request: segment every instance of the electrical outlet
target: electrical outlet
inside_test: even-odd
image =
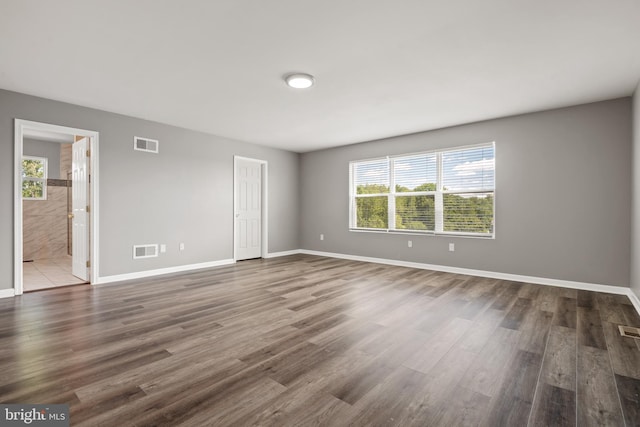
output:
[[[166,253],[166,244],[161,244],[160,247],[160,252],[162,253]]]
[[[408,248],[412,248],[412,241],[410,240],[408,240]]]
[[[320,234],[320,239],[321,241],[324,240],[324,234]]]
[[[449,250],[450,252],[454,252],[455,250],[455,244],[453,243],[449,243]]]
[[[184,243],[180,243],[179,246],[179,250],[182,251],[185,249],[185,245]]]

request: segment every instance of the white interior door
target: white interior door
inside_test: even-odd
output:
[[[72,249],[72,274],[77,277],[88,282],[89,239],[88,224],[88,211],[87,213],[89,184],[88,179],[88,164],[87,153],[89,146],[88,137],[77,138],[73,144],[72,151]]]
[[[236,260],[242,260],[262,257],[261,235],[262,211],[262,162],[237,158],[235,170],[235,192],[235,232]]]

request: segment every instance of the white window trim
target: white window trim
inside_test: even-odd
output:
[[[496,231],[496,208],[495,203],[496,197],[495,174],[494,170],[494,190],[443,190],[442,154],[451,151],[458,151],[486,147],[493,147],[495,157],[495,141],[492,142],[433,150],[351,161],[349,163],[349,232],[365,232],[418,235],[462,237],[468,238],[495,239]],[[471,232],[449,231],[444,231],[444,215],[443,194],[461,194],[484,193],[493,193],[493,228],[491,233],[484,234]],[[432,154],[437,155],[436,164],[437,171],[436,184],[436,191],[420,192],[408,192],[396,193],[393,163],[393,159]],[[395,200],[397,196],[412,196],[433,195],[435,206],[435,231],[396,229],[395,218]],[[389,163],[389,193],[371,194],[354,194],[354,166],[378,161],[386,159]],[[366,197],[388,197],[388,228],[384,229],[356,227],[357,216],[356,207],[356,199]]]
[[[23,155],[21,160],[32,160],[41,161],[44,166],[44,178],[22,177],[21,182],[21,196],[22,194],[22,184],[24,181],[41,182],[43,183],[43,190],[42,197],[22,197],[23,200],[47,200],[47,190],[48,168],[48,159],[45,157],[33,156],[29,156]]]

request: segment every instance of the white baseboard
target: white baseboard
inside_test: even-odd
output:
[[[0,298],[4,298],[11,297],[15,296],[15,292],[13,288],[9,288],[11,289],[0,289]]]
[[[160,275],[189,271],[193,270],[209,268],[234,264],[236,260],[230,259],[202,263],[178,266],[152,270],[108,276],[99,277],[93,284],[102,284],[150,277]]]
[[[269,253],[265,256],[264,257],[265,259],[293,255],[299,254],[302,252],[298,249],[294,250],[284,251],[279,252]]]
[[[560,280],[513,274],[446,266],[404,261],[386,259],[334,253],[306,250],[301,250],[300,253],[321,256],[368,262],[421,269],[425,269],[453,273],[521,282],[583,290],[625,295],[629,296],[632,291],[628,288],[619,286]]]
[[[404,261],[344,254],[301,249],[270,253],[264,258],[272,258],[300,254],[305,254],[358,261],[438,271],[528,283],[591,291],[625,295],[629,298],[636,310],[640,315],[640,299],[630,288],[619,286],[562,280],[488,271]],[[167,274],[234,264],[236,260],[230,259],[216,261],[132,273],[100,277],[94,284],[102,284]],[[14,289],[1,289],[0,298],[10,297],[14,296]]]
[[[638,313],[639,315],[640,313],[640,298],[636,295],[632,289],[629,289],[629,291],[628,296],[633,305]]]

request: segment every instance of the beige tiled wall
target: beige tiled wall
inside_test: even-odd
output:
[[[23,260],[37,260],[62,257],[67,254],[67,187],[48,185],[47,190],[47,200],[23,200]],[[67,172],[71,170],[72,155],[71,144],[61,144],[60,178],[64,180],[67,176]]]
[[[60,179],[67,179],[67,172],[71,172],[72,162],[72,144],[61,144],[60,157]]]
[[[47,200],[23,200],[23,260],[36,260],[61,257],[67,254],[67,187],[49,186],[47,190]]]

